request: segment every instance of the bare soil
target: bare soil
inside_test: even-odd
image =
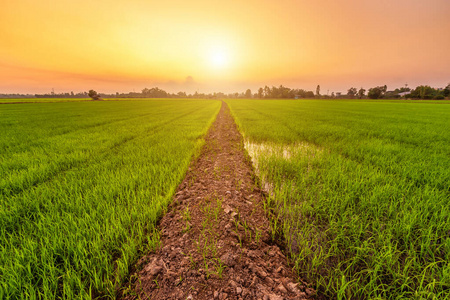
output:
[[[171,205],[159,223],[162,245],[157,251],[141,258],[129,280],[121,289],[119,299],[259,299],[263,300],[294,299],[316,299],[316,293],[306,282],[296,277],[278,245],[273,241],[267,216],[264,207],[264,193],[257,185],[251,162],[243,146],[243,140],[225,102],[222,104],[221,110],[205,138],[206,142],[199,157],[191,164],[186,177],[180,185]]]

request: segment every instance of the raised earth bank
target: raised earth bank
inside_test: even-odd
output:
[[[243,147],[243,140],[231,115],[227,105],[223,103],[220,112],[205,138],[206,142],[199,157],[192,163],[184,180],[180,185],[168,211],[160,221],[161,245],[157,251],[141,258],[136,265],[128,281],[120,290],[119,299],[312,299],[317,298],[315,290],[300,278],[296,277],[279,247],[271,238],[270,228],[264,203],[263,193],[257,185],[250,160]]]

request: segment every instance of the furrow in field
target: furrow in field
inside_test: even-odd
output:
[[[269,223],[263,195],[255,182],[251,164],[243,146],[243,141],[225,103],[223,103],[221,110],[206,137],[206,142],[197,160],[192,163],[184,180],[178,188],[174,201],[166,215],[162,217],[159,226],[162,238],[160,248],[155,252],[142,257],[134,267],[128,283],[120,289],[121,299],[266,299],[308,299],[317,298],[314,291],[306,282],[299,280],[294,276],[285,256],[274,242],[276,238],[269,229]]]

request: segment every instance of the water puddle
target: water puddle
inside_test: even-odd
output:
[[[260,166],[260,162],[265,159],[269,159],[273,158],[280,159],[287,162],[298,159],[305,159],[309,161],[324,154],[324,150],[312,144],[305,142],[298,142],[294,144],[261,143],[255,143],[247,140],[245,143],[245,148],[252,160],[252,163],[255,169],[256,175],[261,179],[264,190],[272,195],[273,193],[273,183],[268,180],[265,175],[267,170],[261,170]]]
[[[251,142],[247,140],[245,143],[245,147],[252,160],[252,162],[255,168],[257,173],[259,172],[258,165],[259,167],[258,161],[263,157],[267,158],[275,156],[274,157],[288,161],[297,157],[307,157],[314,158],[319,155],[323,154],[323,149],[309,143],[303,142],[298,142],[294,144],[287,144],[265,143],[257,143]]]

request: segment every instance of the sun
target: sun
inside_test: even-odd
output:
[[[209,54],[209,62],[212,67],[217,68],[224,68],[228,66],[230,62],[230,58],[227,52],[223,50],[218,49],[213,51]]]

